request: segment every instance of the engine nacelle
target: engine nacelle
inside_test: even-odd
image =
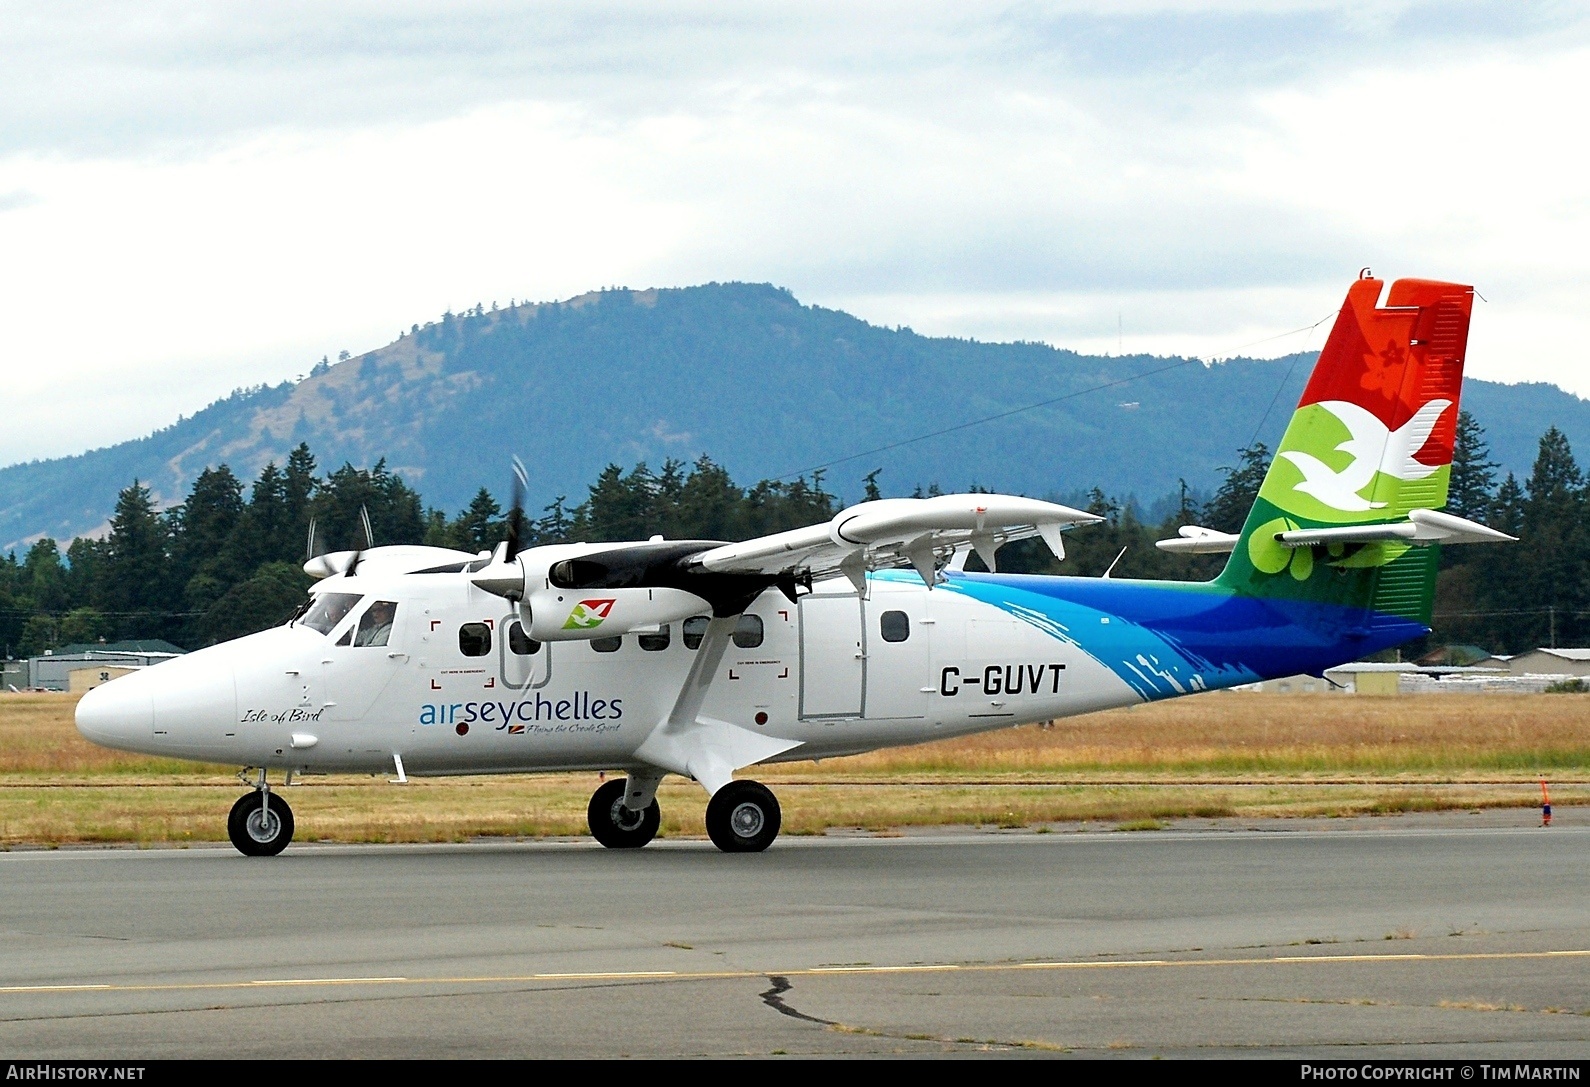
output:
[[[551,587],[529,592],[519,604],[520,622],[531,639],[544,642],[594,639],[620,635],[639,628],[655,628],[658,624],[679,622],[692,616],[712,614],[711,604],[694,594],[677,588],[650,588],[566,589]]]

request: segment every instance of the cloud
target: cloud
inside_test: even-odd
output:
[[[63,453],[146,432],[238,385],[302,374],[323,354],[370,349],[451,306],[571,296],[600,285],[667,286],[726,279],[778,282],[810,301],[936,334],[1037,339],[1088,349],[1214,354],[1309,323],[1335,307],[1356,269],[1473,280],[1493,303],[1476,314],[1471,373],[1551,380],[1590,394],[1578,357],[1590,327],[1590,202],[1581,194],[1586,154],[1564,134],[1563,104],[1590,99],[1590,19],[1552,4],[1080,3],[1042,5],[388,4],[155,5],[12,5],[0,27],[0,177],[0,316],[23,375],[7,388],[27,409],[0,436],[0,461]]]

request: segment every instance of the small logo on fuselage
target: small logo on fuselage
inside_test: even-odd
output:
[[[599,626],[608,617],[615,602],[615,598],[583,600],[576,604],[563,626],[564,630],[575,630],[592,629]]]

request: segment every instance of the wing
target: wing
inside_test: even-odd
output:
[[[816,578],[842,572],[860,587],[867,570],[910,564],[930,587],[934,583],[936,569],[964,544],[977,551],[991,571],[995,568],[995,551],[1006,542],[1037,536],[1043,538],[1057,558],[1064,558],[1062,533],[1073,526],[1101,521],[1101,517],[1054,503],[1008,495],[978,493],[935,496],[927,499],[887,499],[863,503],[847,508],[827,523],[718,547],[697,555],[694,564],[709,572],[771,575],[808,574]]]
[[[1070,527],[1103,520],[1096,515],[1052,503],[1013,496],[983,493],[872,501],[849,507],[826,523],[737,543],[656,540],[643,543],[549,545],[528,549],[509,559],[499,556],[483,568],[470,571],[474,586],[517,602],[526,633],[538,641],[590,639],[680,620],[699,613],[706,604],[719,619],[741,613],[766,589],[776,586],[794,600],[797,585],[841,572],[862,592],[869,569],[912,565],[931,589],[941,568],[961,546],[976,549],[992,571],[997,549],[1008,541],[1041,536],[1058,558],[1064,556],[1062,533]],[[599,623],[577,622],[585,594],[608,605]]]

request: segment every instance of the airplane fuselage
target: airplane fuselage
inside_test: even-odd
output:
[[[995,729],[1322,668],[1423,632],[1416,623],[1365,627],[1361,610],[1290,615],[1279,602],[1236,597],[1207,585],[952,573],[930,592],[914,572],[884,571],[872,575],[862,596],[842,577],[819,583],[796,601],[769,589],[740,618],[702,707],[702,717],[729,724],[755,762],[821,758]],[[637,752],[667,716],[698,654],[705,616],[613,638],[539,643],[525,638],[514,607],[455,573],[332,578],[316,590],[358,597],[324,633],[300,621],[199,651],[116,681],[85,702],[78,721],[86,736],[108,746],[201,761],[313,773],[473,774],[642,767]],[[379,600],[396,605],[382,644],[357,644],[356,627]]]

